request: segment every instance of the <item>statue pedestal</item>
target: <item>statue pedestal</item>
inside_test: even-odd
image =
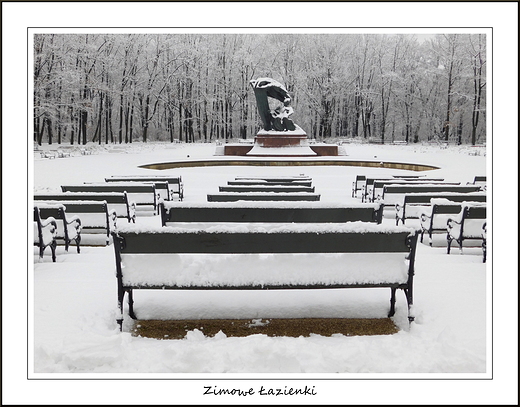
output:
[[[315,156],[317,155],[309,146],[306,133],[299,127],[297,125],[294,131],[269,131],[263,130],[259,131],[255,139],[253,148],[245,155],[252,156]]]

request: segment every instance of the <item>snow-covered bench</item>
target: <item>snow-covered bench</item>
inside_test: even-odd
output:
[[[375,180],[372,185],[369,193],[367,193],[369,203],[370,202],[378,202],[382,200],[383,190],[385,186],[390,185],[460,185],[460,182],[448,182],[441,178],[417,179],[404,179],[382,180]]]
[[[41,158],[44,158],[55,159],[57,155],[57,151],[55,150],[49,150],[47,151],[41,151],[40,154]]]
[[[137,225],[126,225],[113,235],[115,253],[119,314],[117,320],[122,330],[124,310],[124,295],[128,292],[129,316],[136,320],[133,304],[133,289],[216,290],[322,289],[389,287],[391,291],[389,316],[395,315],[396,289],[404,290],[408,306],[408,317],[411,323],[413,318],[410,308],[413,301],[413,284],[415,253],[418,234],[415,230],[402,226],[387,226],[364,222],[349,222],[344,224],[286,224],[271,228],[261,227],[245,229],[241,226],[219,226],[203,229],[194,229],[175,227],[144,228]]]
[[[426,193],[443,193],[447,192],[464,194],[466,193],[477,192],[480,190],[480,186],[466,185],[437,185],[424,184],[420,185],[385,185],[383,189],[382,202],[385,206],[390,206],[395,207],[396,203],[402,205],[404,202],[404,197],[409,194]]]
[[[305,186],[309,187],[313,185],[311,180],[294,180],[290,181],[284,180],[276,180],[272,181],[260,180],[231,180],[226,183],[229,185],[248,185],[271,186],[277,185],[282,186]]]
[[[50,246],[52,261],[56,263],[56,247],[57,223],[55,218],[42,218],[38,208],[35,206],[33,211],[34,217],[34,246],[39,247],[39,257],[43,258],[45,248]]]
[[[473,181],[466,184],[471,185],[480,185],[482,190],[484,190],[484,192],[487,188],[487,177],[485,176],[475,176]]]
[[[486,208],[486,204],[473,204],[463,203],[463,210],[456,216],[451,216],[447,221],[447,239],[448,243],[447,248],[447,253],[450,254],[451,245],[454,239],[458,243],[461,254],[462,252],[464,240],[482,240],[483,256],[483,262],[486,262],[486,243],[487,237]]]
[[[305,181],[312,181],[311,177],[303,175],[299,175],[297,176],[239,176],[235,177],[235,180],[261,180],[269,182],[278,182],[282,181],[282,182]]]
[[[369,201],[373,201],[374,189],[374,183],[378,181],[381,182],[397,183],[408,182],[419,182],[423,183],[429,180],[439,181],[443,181],[443,179],[437,179],[427,178],[422,175],[393,175],[388,177],[376,176],[366,177],[365,180],[360,182],[361,190],[362,191],[361,198],[362,202]]]
[[[352,197],[357,197],[357,191],[364,191],[367,180],[367,176],[363,175],[357,175],[353,183],[352,192]],[[423,175],[393,175],[389,178],[369,178],[371,183],[373,183],[375,179],[401,180],[405,179],[414,180],[419,180],[425,176]],[[363,202],[365,200],[363,194],[362,198]]]
[[[107,182],[126,182],[130,181],[137,182],[167,182],[168,186],[168,197],[164,200],[173,200],[176,195],[182,202],[184,195],[184,187],[183,182],[181,176],[149,176],[145,175],[127,176],[122,176],[114,176],[106,177],[105,180]]]
[[[207,202],[225,202],[248,201],[320,201],[320,194],[305,192],[283,193],[285,192],[259,192],[255,193],[235,192],[218,192],[220,193],[208,194],[207,197]]]
[[[105,244],[109,243],[112,231],[117,230],[117,213],[113,210],[109,210],[106,201],[89,201],[84,200],[80,201],[54,201],[38,202],[41,212],[43,209],[42,205],[57,206],[63,207],[64,213],[67,218],[71,218],[80,219],[80,230],[83,235],[87,234],[92,235],[100,235],[104,236],[103,240]],[[71,229],[69,226],[69,238],[72,239],[70,235]],[[79,241],[77,241],[78,248],[79,253]],[[69,244],[65,243],[67,250]]]
[[[34,200],[37,201],[106,201],[109,211],[115,211],[118,218],[123,218],[130,222],[135,222],[135,203],[129,202],[127,192],[64,192],[63,193],[45,194],[42,193],[34,194]]]
[[[103,182],[101,183],[87,183],[75,185],[69,185],[61,186],[63,192],[101,192],[105,193],[110,192],[126,192],[129,200],[135,204],[137,209],[141,209],[145,211],[152,211],[156,214],[158,199],[168,195],[168,186],[166,182]],[[163,190],[162,194],[157,191],[159,189]]]
[[[422,213],[430,207],[432,199],[441,198],[445,198],[455,202],[471,201],[482,202],[486,202],[486,194],[478,192],[473,194],[473,192],[464,194],[446,192],[444,193],[414,193],[405,195],[402,203],[398,202],[395,206],[395,210],[396,226],[400,222],[404,225],[407,219],[420,219]]]
[[[67,213],[65,206],[61,203],[57,202],[37,202],[35,205],[35,211],[37,210],[40,218],[47,219],[54,219],[56,222],[56,230],[54,235],[55,241],[55,245],[61,240],[65,246],[65,250],[68,251],[70,244],[74,241],[76,245],[77,253],[80,253],[80,248],[82,225],[81,218],[76,214]],[[55,260],[53,253],[53,261]]]
[[[353,183],[352,190],[352,197],[357,197],[357,192],[359,191],[363,191],[365,183],[366,183],[366,176],[364,175],[357,175]]]
[[[219,192],[238,192],[243,193],[254,192],[252,193],[267,192],[288,193],[303,192],[314,193],[316,188],[312,186],[290,185],[228,185],[226,186],[219,186]]]
[[[65,147],[61,147],[56,150],[57,152],[57,156],[58,158],[62,158],[71,157],[72,155],[72,148],[69,146],[63,146]]]
[[[174,202],[163,202],[159,204],[162,224],[164,226],[177,226],[188,223],[269,223],[340,223],[356,221],[382,223],[382,207],[378,204],[356,204],[345,206],[317,206],[313,203],[305,202],[286,205],[279,202],[269,202],[261,204],[250,202],[246,202],[238,204],[232,203],[181,204]]]

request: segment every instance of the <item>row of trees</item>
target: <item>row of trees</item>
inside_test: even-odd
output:
[[[163,140],[192,142],[254,137],[261,126],[249,80],[268,76],[284,84],[292,97],[293,119],[312,138],[323,140],[334,138],[359,138],[382,141],[404,140],[410,142],[437,140],[476,144],[485,141],[486,42],[484,34],[445,34],[421,43],[415,35],[339,34],[212,34],[39,34],[34,36],[34,140],[38,143],[130,143],[134,141]]]

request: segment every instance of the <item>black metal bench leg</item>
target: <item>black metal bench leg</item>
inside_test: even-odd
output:
[[[50,246],[51,250],[52,260],[54,262],[56,262],[56,251],[57,243],[54,241]]]
[[[129,315],[133,320],[137,319],[137,318],[134,312],[133,305],[134,301],[133,300],[133,290],[130,289],[128,292],[128,297],[129,311]]]
[[[407,289],[406,288],[402,290],[404,291],[407,301],[408,311],[408,319],[410,324],[414,321],[415,317],[410,314],[412,303],[412,297],[411,292]]]
[[[483,254],[483,263],[487,262],[486,261],[487,253],[487,244],[486,239],[484,239],[482,244]]]
[[[391,293],[390,306],[390,310],[388,314],[388,317],[390,317],[394,316],[395,312],[396,293],[397,288],[393,287],[391,287]]]
[[[120,289],[118,289],[118,302],[119,316],[116,320],[119,325],[120,329],[120,331],[122,331],[123,319],[124,305],[123,301],[124,299],[124,295],[125,291]]]

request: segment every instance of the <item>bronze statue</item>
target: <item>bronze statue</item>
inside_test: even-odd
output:
[[[284,86],[278,82],[270,78],[260,78],[255,80],[251,80],[250,84],[254,90],[257,103],[258,110],[266,131],[274,130],[279,131],[292,131],[296,129],[295,125],[289,117],[294,111],[290,105],[291,99],[288,92]],[[272,110],[269,105],[268,97],[276,99],[284,104]]]

